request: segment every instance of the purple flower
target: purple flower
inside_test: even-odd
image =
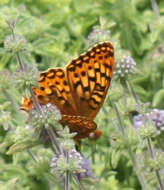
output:
[[[93,177],[94,176],[92,171],[91,168],[91,161],[88,159],[84,157],[83,158],[82,165],[82,169],[86,170],[84,171],[86,172],[82,172],[79,174],[78,175],[79,178],[89,177]]]
[[[153,122],[156,127],[158,131],[163,132],[164,130],[164,110],[155,109],[151,111],[149,115],[149,116]]]
[[[72,173],[81,173],[79,172],[83,171],[82,165],[83,163],[83,158],[81,154],[74,149],[72,149],[68,151],[68,159],[65,154],[56,155],[52,158],[51,163],[51,172],[62,175],[63,174],[67,171],[70,171]]]
[[[151,122],[152,121],[156,128],[159,134],[160,133],[164,131],[164,110],[154,109],[153,110],[145,115],[140,114],[134,117],[133,120],[134,127],[138,128],[144,125],[148,120],[148,118]]]
[[[133,121],[134,127],[138,128],[142,126],[146,123],[146,117],[144,115],[140,114],[138,115],[133,117]]]

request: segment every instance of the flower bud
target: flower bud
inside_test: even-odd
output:
[[[136,71],[136,63],[134,59],[130,56],[128,56],[116,62],[116,64],[114,74],[117,78],[126,78],[130,75],[134,74]]]
[[[23,71],[19,69],[20,70],[15,71],[12,76],[12,81],[15,87],[21,90],[25,90],[30,88],[32,86],[36,86],[37,84],[38,79],[39,77],[39,73],[36,67],[30,64],[24,64],[24,68]]]
[[[16,36],[9,35],[11,36],[7,36],[5,39],[4,43],[4,47],[7,52],[15,54],[16,53],[22,51],[24,51],[26,46],[26,41],[24,37],[23,36],[15,35]]]
[[[75,174],[76,173],[81,173],[83,171],[82,166],[83,159],[80,153],[75,150],[76,149],[70,149],[72,150],[68,151],[68,159],[64,154],[56,155],[54,156],[51,162],[51,172],[56,174],[60,175],[67,171],[71,171],[70,172]]]
[[[45,104],[47,105],[42,105],[41,108],[41,112],[37,111],[39,110],[33,109],[31,111],[29,117],[29,122],[33,127],[42,129],[43,127],[47,128],[51,126],[54,126],[55,127],[59,125],[58,122],[60,119],[61,121],[61,116],[60,112],[57,108],[57,107],[51,104]]]

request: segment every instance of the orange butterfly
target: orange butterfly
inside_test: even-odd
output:
[[[73,59],[66,67],[65,69],[59,68],[48,69],[47,71],[40,73],[39,88],[33,88],[36,97],[41,105],[49,103],[56,105],[61,112],[63,118],[59,121],[64,127],[65,125],[69,126],[71,132],[75,132],[78,134],[74,137],[77,141],[83,138],[89,137],[92,132],[94,135],[94,139],[98,138],[101,134],[102,131],[96,130],[97,126],[93,120],[97,114],[101,107],[103,103],[106,96],[107,91],[110,85],[114,68],[114,50],[113,45],[109,42],[104,42],[95,46],[89,50],[85,53],[80,55],[77,59]],[[30,99],[24,98],[23,109],[28,111],[33,108],[33,103],[31,97]]]

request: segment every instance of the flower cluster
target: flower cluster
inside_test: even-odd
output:
[[[164,131],[164,110],[155,109],[151,111],[150,114],[149,113],[151,119],[155,125],[157,130],[159,133]]]
[[[36,67],[31,64],[23,64],[23,71],[19,69],[13,73],[12,78],[14,80],[12,80],[15,87],[21,90],[24,90],[31,87],[31,86],[35,86],[37,83],[39,77],[39,73]]]
[[[89,177],[93,177],[93,173],[91,169],[91,164],[90,160],[89,160],[81,155],[79,151],[78,153],[75,149],[72,149],[68,151],[68,159],[63,155],[65,154],[55,155],[53,158],[51,162],[51,172],[59,175],[65,173],[63,172],[70,171],[72,173],[77,174],[77,175],[79,179]]]
[[[42,104],[41,109],[40,111],[42,112],[40,112],[34,108],[30,113],[29,118],[29,123],[34,127],[39,128],[46,127],[44,128],[51,126],[55,126],[60,119],[61,121],[61,116],[60,112],[57,108],[57,107],[49,103],[45,105],[43,105]]]
[[[98,26],[96,26],[92,29],[94,30],[88,35],[88,42],[90,45],[90,46],[94,45],[94,44],[102,41],[106,41],[109,40],[110,34],[111,33],[107,30],[102,29]]]
[[[155,170],[153,171],[159,170],[164,168],[164,152],[161,151],[157,149],[157,150],[154,151],[153,149],[154,153],[154,159],[150,158],[149,157],[149,161],[148,159],[150,165],[148,166],[153,170]]]
[[[148,119],[152,121],[156,128],[158,134],[159,132],[159,134],[164,131],[164,110],[154,109],[152,111],[146,114],[146,116],[141,114],[138,115],[133,118],[133,120],[134,126],[138,128],[139,127],[145,125]]]
[[[68,151],[68,159],[64,154],[56,155],[54,156],[51,162],[51,172],[56,174],[60,175],[67,171],[70,171],[72,173],[80,173],[84,171],[82,168],[83,160],[83,158],[80,153],[75,150],[76,149],[72,149]]]
[[[145,124],[147,120],[145,116],[141,114],[134,116],[133,121],[134,127],[137,128],[141,127],[141,126],[145,125]]]
[[[6,103],[0,104],[0,125],[2,125],[6,131],[9,127],[9,123],[10,123],[12,119],[11,114],[8,110],[7,112],[7,107],[11,104],[8,102],[4,102]]]
[[[84,157],[83,156],[82,168],[84,171],[83,173],[82,171],[79,175],[79,178],[89,177],[93,177],[94,176],[92,171],[91,168],[91,161]]]
[[[11,87],[10,73],[6,70],[4,70],[0,72],[0,77],[1,75],[0,80],[0,91],[3,92],[4,92],[4,90],[12,88]]]
[[[63,130],[62,128],[62,130],[57,132],[60,137],[59,139],[58,137],[58,140],[62,149],[67,152],[68,151],[74,148],[75,144],[74,145],[73,137],[75,137],[76,133],[77,132],[71,133],[70,132],[69,127],[65,126]]]
[[[116,62],[115,70],[114,73],[117,78],[125,78],[132,74],[134,74],[136,71],[136,63],[134,59],[130,56],[128,56]]]
[[[11,36],[7,36],[4,42],[4,47],[6,51],[10,53],[14,53],[14,54],[18,52],[23,51],[25,50],[26,42],[25,38],[23,36],[19,36],[19,35],[13,37],[13,35],[9,35]]]

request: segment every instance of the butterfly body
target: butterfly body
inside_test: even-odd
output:
[[[89,50],[85,53],[81,55],[76,59],[72,60],[64,69],[60,68],[49,69],[46,71],[40,74],[39,84],[39,88],[33,88],[34,93],[40,104],[43,105],[49,103],[57,106],[60,111],[62,115],[62,119],[60,122],[63,126],[68,125],[71,132],[77,132],[76,138],[79,139],[89,137],[90,133],[98,134],[97,125],[93,120],[97,114],[101,107],[103,103],[106,96],[107,91],[110,85],[114,68],[114,50],[113,45],[109,42],[104,42],[95,46]],[[23,107],[26,110],[31,110],[33,107],[33,103],[31,99],[24,98],[24,102]]]

